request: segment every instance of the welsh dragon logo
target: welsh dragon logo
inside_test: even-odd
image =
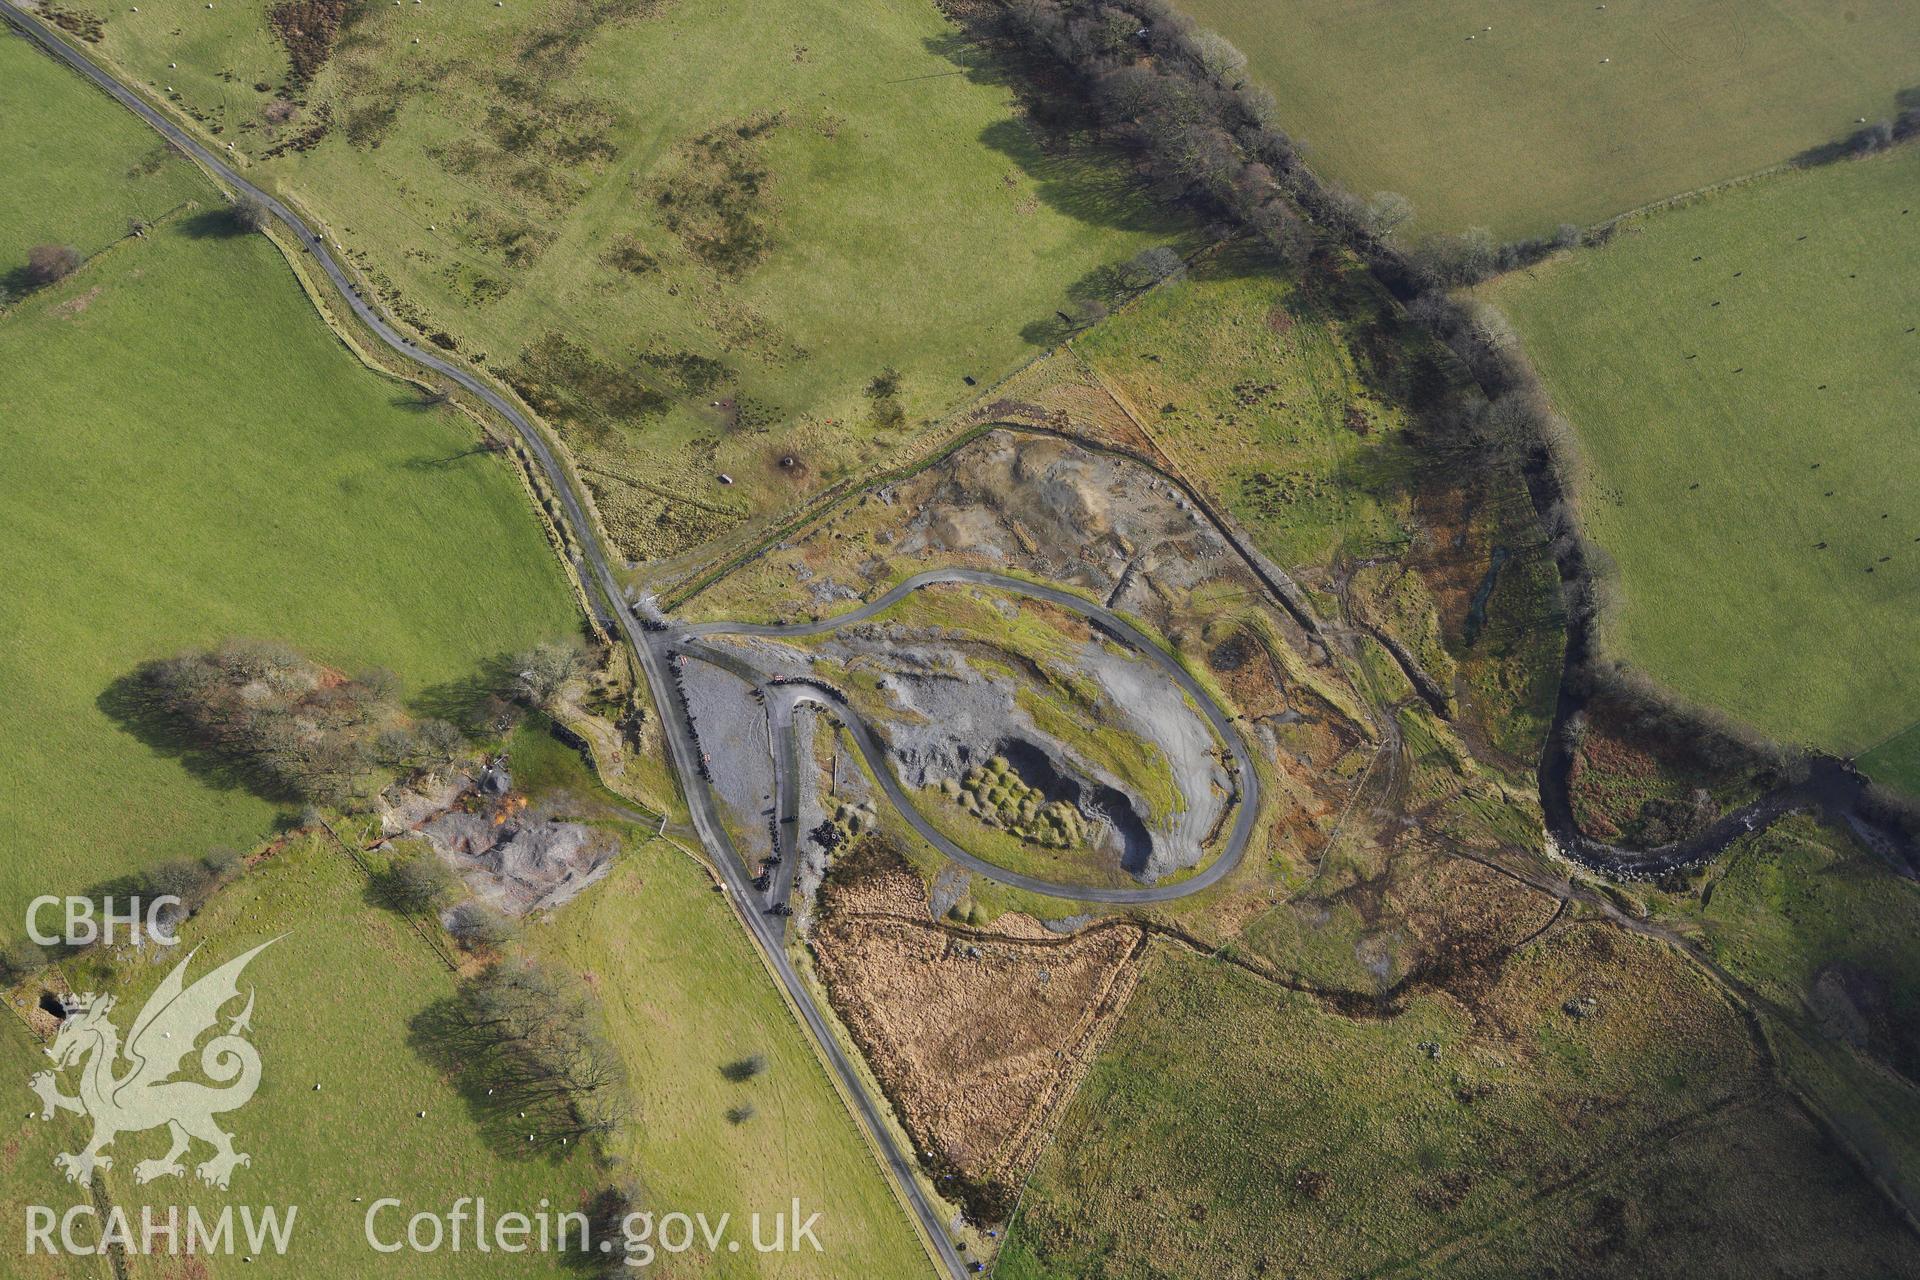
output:
[[[172,1144],[164,1156],[135,1164],[137,1183],[185,1174],[180,1159],[197,1139],[213,1147],[213,1154],[195,1167],[199,1179],[225,1190],[235,1167],[252,1163],[248,1155],[235,1151],[232,1136],[215,1123],[214,1116],[240,1108],[253,1097],[260,1081],[261,1065],[257,1049],[246,1039],[254,1002],[252,989],[225,1032],[208,1040],[197,1056],[201,1073],[221,1087],[175,1077],[205,1031],[217,1029],[222,1008],[240,996],[238,982],[243,969],[272,939],[186,985],[184,974],[198,948],[169,972],[135,1019],[124,1046],[110,1016],[116,1001],[109,995],[82,995],[66,1002],[66,1016],[48,1053],[60,1072],[81,1063],[77,1097],[59,1093],[56,1071],[39,1071],[29,1083],[42,1100],[44,1121],[65,1110],[92,1118],[93,1136],[79,1152],[58,1154],[54,1161],[71,1182],[84,1184],[113,1161],[104,1151],[118,1135],[167,1126]]]

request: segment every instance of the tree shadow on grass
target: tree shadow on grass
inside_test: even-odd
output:
[[[12,268],[0,274],[0,297],[19,299],[39,290],[42,286],[25,265]]]
[[[1022,101],[1019,116],[998,120],[980,132],[981,142],[1011,159],[1035,184],[1038,198],[1054,209],[1088,225],[1189,237],[1196,227],[1190,215],[1151,199],[1148,188],[1119,149],[1097,139],[1096,120],[1076,96],[1057,83],[1051,66],[1003,41],[955,30],[922,41],[929,53],[951,65],[971,83],[1012,90]],[[930,77],[906,77],[902,85]]]
[[[1894,96],[1897,115],[1893,118],[1869,122],[1841,137],[1809,147],[1790,158],[1788,164],[1802,168],[1816,167],[1877,153],[1914,137],[1920,130],[1920,88],[1911,87],[1897,91]]]
[[[111,722],[160,756],[177,761],[197,781],[213,789],[223,791],[244,790],[276,804],[297,805],[301,798],[283,781],[243,757],[200,741],[152,694],[147,676],[148,663],[111,683],[96,697],[95,705]]]
[[[192,239],[237,239],[253,234],[250,229],[242,225],[231,210],[225,207],[219,207],[200,210],[172,224]]]
[[[1052,209],[1085,224],[1126,231],[1154,233],[1172,238],[1193,236],[1196,221],[1191,215],[1152,198],[1147,185],[1117,149],[1096,143],[1081,134],[1044,135],[1023,119],[1004,119],[988,126],[979,134],[981,143],[1009,158],[1034,184],[1036,197]]]
[[[558,1088],[552,1076],[513,1052],[497,1026],[475,1022],[461,994],[436,999],[408,1020],[407,1045],[455,1088],[467,1117],[488,1149],[505,1159],[557,1166],[591,1148],[592,1138],[565,1090]],[[606,1084],[626,1097],[624,1079]]]
[[[441,456],[420,455],[409,458],[402,464],[407,470],[419,472],[441,471],[454,468],[472,458],[494,452],[484,444],[478,444],[471,447]]]
[[[520,715],[508,693],[513,687],[518,675],[512,653],[500,653],[483,660],[473,674],[428,687],[409,699],[409,708],[420,715],[447,721],[471,738],[484,741],[500,737],[517,725]]]
[[[468,1023],[460,996],[449,996],[433,1001],[408,1021],[408,1046],[454,1087],[466,1115],[489,1150],[506,1159],[543,1162],[556,1166],[580,1149],[575,1144],[561,1145],[554,1134],[571,1126],[563,1105],[537,1089],[516,1084],[508,1067],[490,1073],[487,1039]]]

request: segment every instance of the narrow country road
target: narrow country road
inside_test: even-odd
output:
[[[744,864],[719,820],[697,768],[697,752],[681,717],[667,717],[666,709],[679,703],[657,655],[630,612],[570,477],[538,430],[510,401],[462,367],[422,349],[387,322],[356,290],[323,240],[288,206],[241,176],[220,156],[62,39],[13,0],[0,0],[0,17],[93,83],[201,164],[236,195],[256,198],[289,230],[359,320],[388,347],[475,395],[512,425],[558,497],[563,518],[581,552],[576,562],[591,601],[597,590],[604,603],[596,605],[637,654],[663,719],[680,731],[665,734],[695,828],[756,944],[806,1025],[879,1150],[940,1268],[956,1280],[968,1274],[946,1225],[916,1179],[915,1166],[901,1150],[875,1102],[785,953],[783,933],[765,914],[753,908]]]
[[[918,833],[948,858],[985,878],[1027,891],[1082,902],[1135,905],[1172,901],[1208,888],[1232,872],[1244,854],[1258,814],[1259,778],[1250,752],[1228,714],[1189,671],[1130,622],[1102,606],[1065,590],[982,570],[950,569],[917,573],[861,607],[819,621],[791,624],[706,623],[676,626],[646,638],[663,650],[678,644],[695,657],[716,661],[756,685],[769,680],[737,654],[722,655],[698,642],[703,637],[722,635],[800,638],[820,635],[868,620],[921,588],[942,584],[971,584],[1045,601],[1080,615],[1157,665],[1198,706],[1233,757],[1237,777],[1236,818],[1224,849],[1202,872],[1176,883],[1138,887],[1097,886],[1047,880],[1011,871],[976,856],[949,838],[923,816],[899,779],[875,733],[829,685],[806,678],[805,685],[829,691],[813,699],[841,718],[891,803]],[[776,732],[776,754],[790,754],[791,702],[768,698],[769,723]],[[783,871],[789,871],[788,843],[783,837]]]

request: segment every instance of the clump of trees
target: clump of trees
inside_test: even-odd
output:
[[[1190,200],[1208,212],[1228,215],[1268,242],[1281,256],[1295,260],[1311,246],[1311,237],[1290,200],[1292,179],[1301,173],[1294,144],[1277,126],[1272,96],[1245,80],[1246,57],[1219,35],[1202,31],[1164,0],[1014,0],[1008,7],[1007,32],[1017,44],[1055,59],[1078,79],[1110,136],[1135,153],[1162,197]]]
[[[186,857],[166,860],[92,887],[84,895],[95,902],[95,919],[103,918],[109,909],[118,914],[133,913],[145,925],[150,923],[170,933],[205,907],[215,895],[241,875],[246,865],[239,851],[218,847],[200,858]],[[45,964],[48,958],[37,946],[19,944],[0,955],[0,984],[15,981]],[[163,898],[174,899],[153,912],[148,908]]]
[[[1862,125],[1841,139],[1811,148],[1795,158],[1794,163],[1802,167],[1831,163],[1873,154],[1920,135],[1920,90],[1909,89],[1901,92],[1896,99],[1897,110],[1894,116]]]
[[[1552,235],[1499,243],[1488,229],[1476,227],[1461,233],[1428,236],[1407,255],[1416,280],[1425,288],[1474,285],[1496,274],[1531,265],[1561,250],[1581,244],[1584,232],[1575,224],[1562,224]]]
[[[1427,237],[1405,254],[1393,245],[1415,218],[1414,205],[1400,193],[1382,190],[1367,199],[1320,178],[1301,163],[1294,141],[1279,127],[1272,95],[1246,81],[1247,58],[1220,34],[1203,30],[1163,0],[1012,0],[1006,29],[1018,45],[1050,56],[1073,72],[1111,137],[1135,151],[1163,197],[1189,200],[1207,213],[1225,215],[1263,239],[1288,260],[1297,260],[1314,246],[1314,233],[1300,212],[1336,239],[1350,243],[1395,282],[1418,289],[1468,284],[1537,260],[1580,241],[1580,228],[1564,224],[1551,235],[1501,243],[1484,228]]]
[[[285,645],[251,640],[230,640],[221,646],[143,665],[129,682],[138,715],[164,724],[176,735],[267,795],[344,807],[364,796],[376,768],[433,770],[449,764],[462,748],[459,732],[441,721],[410,722],[397,708],[398,680],[389,672],[374,670],[349,679],[320,667]]]
[[[27,280],[36,287],[43,287],[57,282],[72,274],[83,262],[78,250],[70,245],[48,243],[36,245],[29,249],[25,273]]]
[[[507,686],[507,693],[537,710],[548,709],[566,684],[585,668],[585,654],[580,645],[560,642],[542,642],[532,648],[513,655],[507,664],[511,674]]]
[[[467,745],[459,730],[449,722],[437,719],[425,719],[415,722],[392,725],[379,731],[374,737],[372,754],[375,762],[397,773],[405,770],[440,775],[465,754]]]
[[[1069,286],[1065,306],[1055,311],[1050,320],[1028,326],[1022,334],[1037,345],[1052,345],[1104,320],[1118,306],[1166,280],[1184,278],[1188,265],[1177,249],[1167,245],[1144,249],[1126,262],[1099,266]]]
[[[1164,281],[1183,279],[1187,272],[1186,263],[1177,250],[1169,246],[1157,246],[1140,251],[1121,268],[1121,285],[1130,290],[1144,290]]]
[[[412,914],[436,914],[454,900],[461,890],[459,877],[433,850],[416,848],[400,854],[388,866],[378,881],[379,892],[391,907]]]
[[[491,951],[498,952],[512,943],[519,934],[515,923],[503,913],[481,902],[469,900],[454,907],[447,917],[446,927],[459,946],[467,952]]]
[[[459,1069],[464,1089],[499,1136],[520,1150],[553,1148],[612,1133],[628,1117],[630,1103],[624,1064],[606,1035],[596,1000],[577,979],[529,957],[499,961],[462,985],[456,998],[440,1008],[427,1030],[436,1050]]]
[[[167,896],[179,899],[179,904],[162,914],[161,923],[170,930],[205,906],[217,892],[237,878],[244,868],[243,857],[236,851],[221,847],[200,858],[172,859],[135,873],[112,893],[98,895],[113,897],[117,906],[124,910],[127,898],[137,900],[142,918],[146,917],[146,903]]]
[[[627,1178],[596,1193],[586,1206],[588,1225],[584,1265],[588,1275],[603,1280],[630,1277],[633,1270],[628,1264],[626,1224],[633,1215],[641,1212],[642,1190],[637,1180]]]

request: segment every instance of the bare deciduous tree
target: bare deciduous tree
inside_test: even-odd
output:
[[[1413,219],[1414,209],[1411,201],[1401,194],[1390,191],[1376,192],[1365,208],[1366,227],[1369,233],[1380,239],[1390,239],[1397,230]]]
[[[237,226],[247,232],[260,232],[266,228],[271,219],[270,211],[264,201],[249,193],[233,200],[230,206],[230,215]]]
[[[502,913],[480,902],[470,901],[457,905],[450,914],[448,929],[458,943],[466,950],[498,950],[512,941],[517,935],[517,929],[513,922]]]
[[[604,1033],[597,1001],[576,978],[530,959],[501,961],[463,985],[458,998],[433,1028],[438,1049],[459,1064],[469,1092],[483,1097],[489,1117],[514,1133],[516,1140],[537,1147],[557,1146],[609,1133],[625,1120],[630,1108],[625,1066]]]
[[[513,693],[536,708],[546,708],[565,684],[584,667],[584,654],[578,646],[551,642],[544,642],[531,649],[516,655],[510,661],[513,677]]]
[[[30,281],[37,286],[50,285],[72,274],[81,265],[82,259],[77,249],[70,245],[42,244],[31,247],[28,253],[26,273]]]
[[[453,870],[435,853],[422,850],[403,855],[395,860],[381,878],[380,890],[390,904],[400,910],[416,914],[436,913],[459,892],[460,882]]]

